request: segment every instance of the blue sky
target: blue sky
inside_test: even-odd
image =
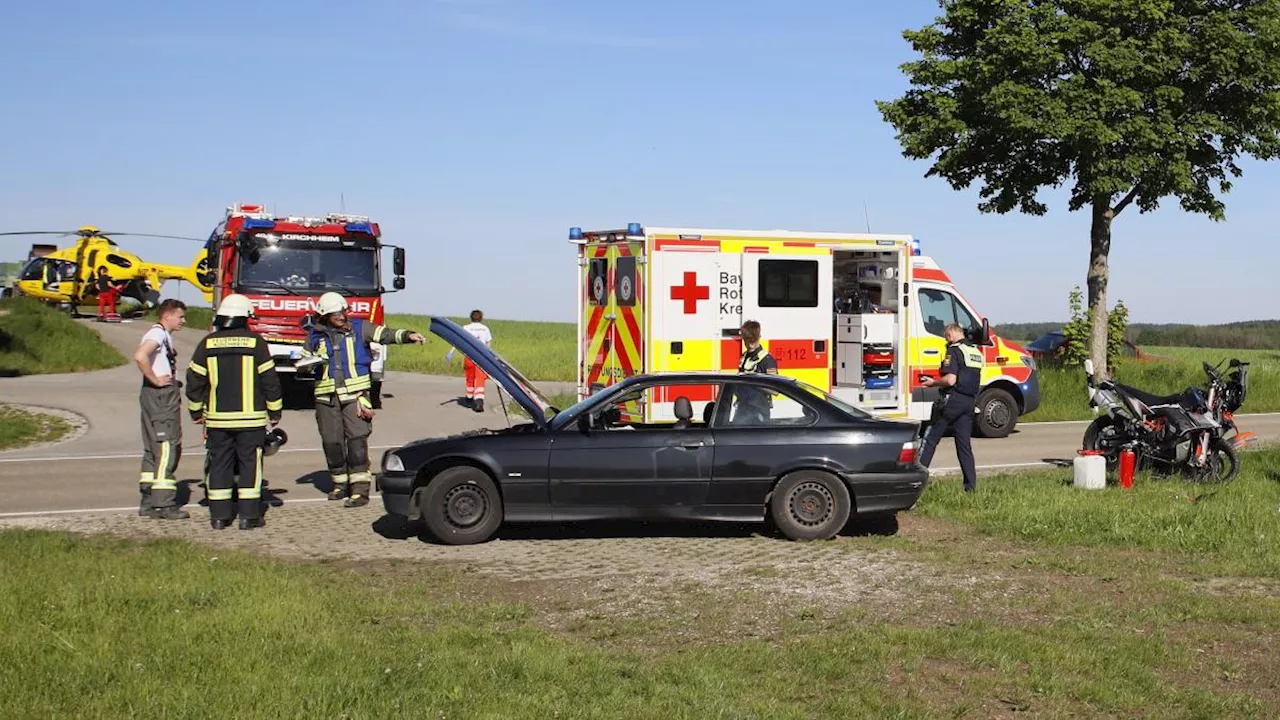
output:
[[[5,8],[6,42],[0,45],[0,83],[7,97],[0,119],[0,225],[5,230],[70,228],[85,224],[124,231],[206,236],[231,201],[264,202],[285,215],[337,211],[341,192],[349,212],[367,213],[381,223],[386,239],[408,248],[408,289],[387,299],[396,311],[459,314],[479,305],[490,317],[573,320],[577,279],[568,227],[617,227],[625,224],[842,231],[865,230],[864,201],[873,231],[914,233],[984,314],[997,323],[1063,318],[1071,285],[1085,286],[1089,218],[1056,201],[1046,217],[983,215],[976,210],[977,187],[956,193],[943,180],[923,178],[927,163],[907,160],[873,105],[906,89],[898,64],[912,57],[900,31],[930,22],[938,7],[928,0],[887,3],[737,1],[616,3],[472,0],[165,3],[48,1]],[[1116,223],[1110,299],[1123,298],[1136,322],[1215,322],[1276,316],[1280,292],[1270,278],[1280,259],[1272,234],[1278,167],[1246,162],[1222,224],[1180,212],[1173,201],[1152,215],[1128,209]],[[195,245],[129,238],[125,246],[158,261],[189,263]],[[18,238],[0,257],[24,258],[29,238]]]

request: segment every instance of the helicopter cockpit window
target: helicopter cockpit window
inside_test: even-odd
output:
[[[65,282],[74,281],[76,265],[70,261],[42,258],[34,258],[24,267],[19,278],[22,281],[45,281],[46,277],[56,282]]]
[[[107,256],[107,261],[112,264],[122,268],[128,268],[132,267],[132,262],[126,258],[112,254]]]
[[[38,281],[44,279],[45,266],[48,261],[42,258],[37,258],[28,262],[24,267],[20,275],[20,281]]]

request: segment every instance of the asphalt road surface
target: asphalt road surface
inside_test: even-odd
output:
[[[141,434],[138,401],[140,373],[131,362],[125,366],[86,374],[0,378],[0,399],[6,402],[55,408],[76,413],[88,422],[76,439],[50,446],[0,452],[0,518],[39,514],[136,508]],[[507,421],[499,404],[496,384],[489,382],[487,410],[480,414],[457,405],[463,379],[388,372],[384,386],[384,407],[376,414],[370,456],[376,466],[384,449],[418,438],[486,427],[506,427]],[[272,492],[285,506],[324,501],[329,488],[313,410],[287,409],[282,424],[290,442],[266,463],[266,476]],[[974,449],[980,471],[1040,466],[1057,461],[1070,461],[1079,446],[1086,422],[1022,423],[1011,437],[996,440],[974,439]],[[204,451],[200,427],[184,419],[184,442],[178,477],[193,488],[203,473]],[[140,322],[106,325],[89,322],[104,338],[129,358],[149,324]],[[1242,425],[1265,441],[1280,440],[1280,414],[1240,416]],[[934,474],[953,474],[958,471],[952,440],[946,439],[934,458]],[[188,328],[176,334],[181,378],[193,345],[204,333]],[[549,393],[565,388],[564,383],[540,383]],[[428,334],[428,343],[447,351],[442,341]]]

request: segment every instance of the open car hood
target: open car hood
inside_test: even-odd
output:
[[[516,401],[539,427],[544,427],[548,423],[547,410],[553,406],[545,395],[517,370],[489,348],[478,341],[460,326],[445,317],[431,316],[430,332],[441,338],[476,363]]]

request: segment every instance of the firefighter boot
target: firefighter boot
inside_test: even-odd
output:
[[[159,519],[186,519],[190,517],[189,513],[176,506],[165,506],[167,507],[153,508],[148,511],[146,516],[150,518]]]
[[[344,507],[360,507],[368,504],[369,498],[370,482],[366,481],[360,481],[351,483],[351,495],[344,504]]]
[[[261,518],[247,518],[241,517],[239,523],[239,530],[246,530],[265,527],[265,519]]]
[[[476,398],[473,403],[472,408],[476,412],[484,412],[484,399]]]

